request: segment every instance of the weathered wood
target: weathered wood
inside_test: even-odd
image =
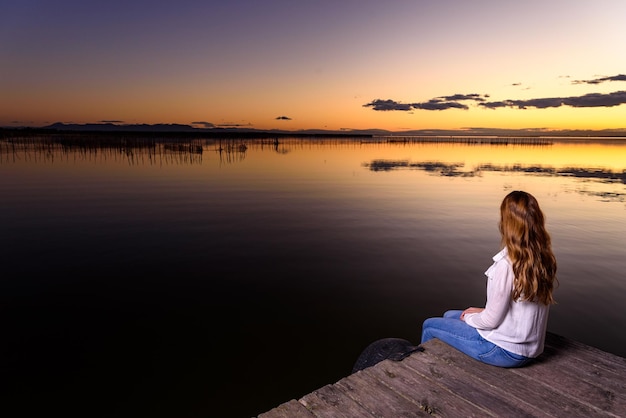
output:
[[[493,368],[502,371],[507,370],[485,365],[469,357],[438,340],[433,340],[432,344],[425,346],[424,356],[412,356],[406,359],[406,366],[414,370],[418,373],[435,381],[440,385],[469,400],[474,404],[490,411],[495,415],[500,417],[519,416],[546,416],[539,409],[519,398],[512,397],[504,373],[501,378],[491,379],[480,379],[481,374],[487,369]],[[442,356],[430,355],[438,351],[446,354]],[[462,368],[456,365],[462,363]]]
[[[576,341],[568,339],[552,333],[548,333],[546,339],[546,349],[551,349],[559,353],[559,356],[569,359],[575,358],[598,367],[611,371],[618,371],[622,377],[622,380],[626,381],[626,373],[620,373],[626,371],[626,358],[614,355]]]
[[[419,417],[426,416],[459,417],[486,416],[531,417],[626,417],[626,359],[548,332],[545,351],[538,359],[523,368],[507,369],[484,365],[436,339],[423,345],[424,351],[414,353],[400,362],[386,360],[305,395],[299,401],[291,400],[259,416],[260,418],[363,417]]]
[[[538,416],[546,415],[553,416],[561,416],[565,413],[569,416],[593,416],[599,412],[596,408],[592,408],[568,397],[564,397],[550,386],[538,384],[526,376],[514,373],[515,369],[508,369],[486,366],[439,341],[438,341],[427,348],[428,354],[439,357],[441,361],[449,363],[472,374],[476,385],[484,385],[497,386],[505,391],[504,400],[508,402],[531,403],[534,410],[533,415]]]
[[[345,389],[350,397],[360,404],[374,416],[379,417],[427,417],[429,414],[421,410],[418,405],[403,397],[378,381],[370,378],[362,373],[357,373],[340,380],[337,384]]]
[[[386,360],[375,367],[371,367],[362,371],[387,385],[395,391],[417,404],[421,410],[434,415],[444,417],[471,417],[476,416],[483,417],[493,415],[489,411],[475,405],[446,388],[421,375],[417,374],[403,363]]]
[[[370,418],[371,414],[361,406],[353,399],[348,396],[341,386],[335,385],[327,385],[303,397],[300,402],[308,408],[313,413],[317,416],[325,417],[352,418],[357,418],[361,417],[366,418]]]
[[[599,386],[606,390],[614,392],[618,396],[626,400],[626,367],[615,367],[609,368],[572,356],[564,356],[562,352],[548,346],[536,363],[543,364],[547,367],[552,368],[556,367],[563,372],[573,376],[579,380],[583,380],[591,384]]]
[[[549,357],[540,356],[536,362],[527,367],[512,372],[527,377],[537,385],[542,384],[547,387],[553,387],[561,397],[568,397],[572,399],[608,414],[614,414],[618,416],[626,414],[626,400],[623,396],[608,388],[604,387],[595,375],[584,374],[572,369],[571,365],[561,362],[550,362]]]
[[[317,416],[312,413],[301,403],[295,400],[290,400],[267,412],[262,414],[258,415],[258,418],[314,418]]]

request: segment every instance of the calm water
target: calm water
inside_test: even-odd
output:
[[[61,146],[44,137],[43,142],[11,143],[0,140],[0,313],[3,327],[0,354],[1,404],[19,407],[26,416],[35,409],[84,416],[246,417],[255,415],[347,376],[362,349],[377,338],[400,337],[418,343],[423,320],[446,309],[484,305],[485,272],[500,245],[497,225],[500,200],[511,190],[524,189],[537,197],[545,213],[559,264],[558,304],[551,309],[549,330],[626,357],[626,275],[626,140],[550,140],[540,144],[402,143],[353,139],[316,139],[246,140],[247,150],[237,148],[242,141],[197,140],[192,147],[145,139],[141,145],[68,141]]]

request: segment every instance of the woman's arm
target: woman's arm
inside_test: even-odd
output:
[[[465,316],[471,314],[483,312],[484,308],[473,307],[469,307],[463,311],[460,317],[461,320],[465,320]]]
[[[478,329],[489,330],[497,328],[502,322],[508,311],[512,302],[511,295],[514,275],[512,267],[506,259],[501,259],[494,267],[492,276],[488,278],[487,293],[487,301],[484,309],[476,308],[469,308],[463,313],[462,317],[468,325]]]

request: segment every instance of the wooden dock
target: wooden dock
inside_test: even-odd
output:
[[[424,344],[424,351],[416,352],[399,362],[386,360],[319,389],[296,400],[290,400],[258,416],[258,418],[371,417],[536,417],[626,417],[626,359],[548,332],[544,353],[534,363],[518,369],[506,369],[486,365],[474,360],[436,339]]]

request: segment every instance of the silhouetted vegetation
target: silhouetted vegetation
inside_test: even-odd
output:
[[[140,130],[130,129],[126,130],[122,128],[111,130],[70,129],[66,130],[50,128],[0,128],[0,138],[6,138],[48,136],[80,137],[84,139],[102,139],[123,137],[128,138],[150,138],[173,139],[223,138],[230,139],[236,138],[251,139],[272,139],[277,137],[328,138],[339,136],[349,138],[370,138],[372,134],[359,134],[347,133],[343,134],[316,132],[286,132],[234,130],[217,128],[213,129],[167,130],[150,129]]]

